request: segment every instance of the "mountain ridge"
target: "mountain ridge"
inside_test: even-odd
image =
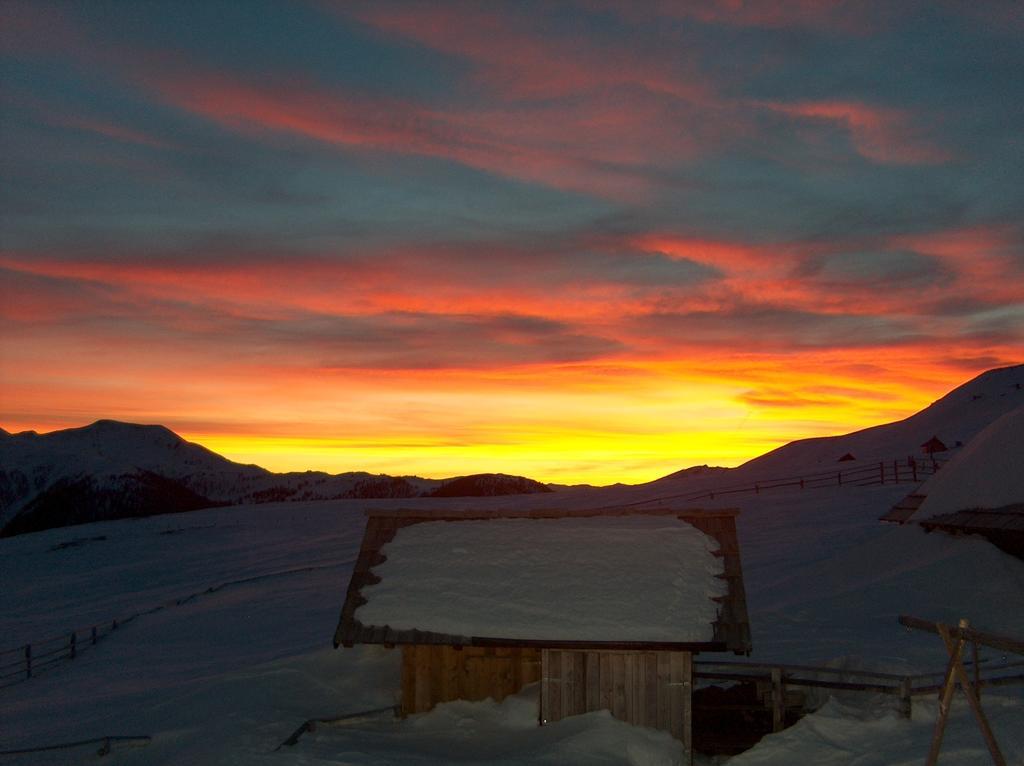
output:
[[[104,418],[86,426],[40,434],[30,430],[0,437],[0,537],[90,521],[149,515],[147,509],[162,513],[246,503],[354,498],[421,497],[453,485],[444,496],[473,496],[552,491],[549,487],[526,477],[485,474],[437,479],[369,473],[360,471],[331,474],[316,471],[275,473],[256,465],[236,463],[196,443],[189,442],[165,426],[127,423]]]
[[[0,428],[0,536],[90,521],[237,504],[355,498],[475,497],[558,491],[592,491],[599,487],[546,485],[528,478],[497,473],[434,479],[353,471],[334,475],[316,471],[275,473],[256,465],[236,463],[198,444],[187,441],[166,426],[133,424],[103,418],[87,426],[42,434],[31,431],[12,434]],[[1024,364],[985,371],[907,418],[841,435],[795,440],[734,468],[691,466],[642,485],[703,489],[801,471],[828,470],[848,454],[861,463],[921,455],[921,444],[936,435],[953,453],[1000,416],[1024,404]]]

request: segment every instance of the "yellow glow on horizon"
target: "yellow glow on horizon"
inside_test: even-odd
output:
[[[863,395],[863,384],[810,375],[802,379],[788,373],[769,376],[761,394],[752,394],[748,387],[716,381],[680,379],[675,370],[650,368],[623,373],[618,386],[570,392],[523,388],[423,394],[414,405],[403,401],[425,419],[406,422],[382,421],[350,438],[325,435],[324,422],[310,435],[186,432],[182,434],[233,460],[256,464],[274,471],[318,470],[333,473],[357,471],[438,478],[477,473],[496,472],[524,475],[540,481],[567,484],[644,483],[693,465],[736,466],[795,439],[843,433],[906,417],[929,403],[934,397],[905,384],[879,385],[870,398]],[[402,397],[377,391],[376,406],[400,409]],[[437,423],[432,407],[441,413],[461,412],[448,429]]]
[[[25,380],[10,389],[25,413],[48,412],[46,419],[2,413],[7,430],[49,430],[82,426],[101,417],[140,423],[159,423],[229,459],[278,471],[370,472],[438,478],[485,472],[520,474],[540,481],[567,484],[643,483],[694,465],[735,466],[796,439],[844,433],[908,417],[974,374],[955,367],[941,368],[925,356],[904,355],[899,372],[885,375],[875,363],[876,350],[807,353],[790,357],[736,354],[726,357],[695,354],[686,359],[615,360],[599,364],[569,364],[482,370],[314,370],[284,367],[204,369],[183,371],[173,381],[161,370],[128,367],[81,383],[60,368]],[[60,396],[65,404],[59,410],[46,405]]]

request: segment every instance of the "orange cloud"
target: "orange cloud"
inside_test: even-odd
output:
[[[962,297],[969,296],[980,302],[996,305],[1010,305],[1024,301],[1024,261],[1020,260],[1020,234],[1009,225],[989,226],[984,225],[955,228],[918,234],[902,235],[891,238],[892,245],[936,257],[949,265],[956,278],[956,292]]]

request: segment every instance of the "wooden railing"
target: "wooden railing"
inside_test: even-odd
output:
[[[352,561],[283,570],[225,582],[131,615],[121,619],[115,619],[78,629],[71,630],[61,635],[5,649],[0,651],[0,689],[32,679],[39,673],[63,661],[74,660],[82,650],[92,646],[121,627],[137,619],[171,607],[184,605],[201,596],[214,593],[224,588],[282,576],[350,565]]]
[[[756,494],[782,488],[792,488],[809,489],[842,486],[854,486],[859,487],[903,483],[919,483],[939,470],[944,463],[934,459],[920,460],[904,458],[900,459],[875,461],[868,464],[854,467],[841,467],[834,470],[787,477],[765,479],[749,483],[687,493],[682,493],[635,501],[625,506],[638,506],[672,500],[689,502],[703,500],[711,500],[736,494]],[[625,507],[621,503],[608,508]]]
[[[694,665],[694,679],[754,682],[770,690],[768,696],[773,713],[773,731],[781,730],[784,721],[786,692],[787,687],[815,688],[889,695],[897,700],[899,712],[905,717],[910,717],[913,696],[937,694],[944,686],[939,682],[945,671],[916,674],[898,674],[837,668],[786,664],[767,664],[736,661],[696,661]],[[1003,661],[996,663],[982,661],[964,664],[972,665],[977,688],[1024,684],[1024,661]]]
[[[73,660],[84,647],[94,645],[101,639],[117,629],[119,625],[117,620],[102,623],[71,631],[62,635],[40,640],[17,647],[0,651],[0,689],[32,678],[36,674],[55,664],[65,660]]]

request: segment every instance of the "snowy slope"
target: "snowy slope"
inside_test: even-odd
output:
[[[0,632],[13,645],[198,594],[195,598],[131,622],[74,661],[27,683],[1,690],[0,749],[82,739],[105,734],[150,734],[155,739],[146,748],[116,751],[111,764],[275,764],[279,766],[406,763],[635,764],[679,762],[678,745],[662,734],[624,726],[604,714],[590,714],[538,730],[535,701],[519,698],[503,703],[458,703],[401,723],[383,719],[318,730],[287,751],[271,753],[303,720],[391,705],[398,686],[398,653],[372,649],[332,650],[331,639],[363,528],[362,507],[395,507],[397,500],[262,505],[111,522],[0,539],[7,586],[0,594]],[[906,487],[890,486],[783,491],[746,498],[738,520],[756,660],[839,663],[882,670],[941,670],[945,656],[936,637],[902,630],[895,620],[902,611],[946,621],[966,617],[979,628],[1024,635],[1024,565],[986,543],[876,523],[878,512],[892,503]],[[787,763],[841,763],[848,746],[865,751],[865,763],[886,764],[886,748],[924,758],[934,704],[922,699],[911,723],[875,707],[877,700],[842,699],[846,708],[828,707],[797,731],[771,737],[741,760],[765,752],[765,763],[786,763],[784,753],[799,754]],[[1011,758],[1024,756],[1024,703],[1018,689],[985,694],[996,732]],[[957,706],[943,765],[985,764],[967,711]],[[548,495],[472,500],[477,508],[550,502]],[[402,500],[401,506],[438,508],[470,501]],[[90,763],[88,750],[39,763]],[[77,537],[86,541],[76,547],[56,547]],[[862,718],[862,738],[853,743],[853,731]],[[245,581],[205,593],[212,586],[240,580]]]
[[[967,444],[978,433],[1003,414],[1024,405],[1024,364],[987,371],[954,390],[923,410],[901,421],[874,427],[841,436],[806,439],[793,442],[740,466],[740,472],[753,475],[794,469],[831,468],[844,453],[850,453],[861,463],[910,456],[922,457],[921,445],[935,435],[952,449],[958,443]]]

